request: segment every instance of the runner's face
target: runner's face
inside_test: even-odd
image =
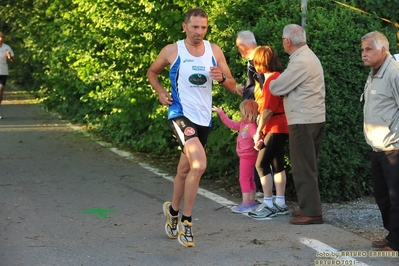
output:
[[[0,44],[2,44],[3,43],[5,38],[4,33],[0,32]]]
[[[194,17],[193,15],[190,19],[189,23],[187,23],[183,22],[183,29],[185,32],[188,40],[193,44],[198,44],[202,42],[206,34],[208,27],[208,22],[207,18],[199,17],[200,16]]]

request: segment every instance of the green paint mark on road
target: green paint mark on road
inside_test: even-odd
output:
[[[94,214],[98,215],[101,219],[106,219],[108,218],[107,213],[114,212],[116,212],[116,210],[111,209],[95,208],[91,208],[93,209],[89,209],[82,212],[84,214]]]

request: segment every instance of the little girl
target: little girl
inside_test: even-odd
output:
[[[242,204],[234,207],[231,210],[236,213],[246,213],[254,210],[257,206],[255,201],[256,185],[254,179],[254,171],[258,153],[254,146],[254,140],[253,138],[257,129],[257,125],[256,121],[258,113],[258,104],[253,100],[244,100],[239,106],[241,114],[241,119],[238,123],[229,119],[221,108],[213,107],[212,110],[218,113],[219,116],[224,124],[231,129],[239,131],[237,136],[236,151],[239,158],[239,181],[242,194]]]

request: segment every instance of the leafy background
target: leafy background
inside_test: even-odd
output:
[[[184,14],[188,9],[198,6],[203,7],[209,15],[209,27],[207,38],[221,47],[225,54],[232,72],[238,83],[242,83],[246,80],[245,62],[240,56],[235,46],[236,32],[246,29],[254,31],[259,44],[275,47],[284,66],[288,64],[288,56],[284,52],[280,40],[283,27],[290,23],[302,24],[301,0],[251,1],[247,0],[223,1],[144,0],[44,0],[40,1],[30,0],[9,1],[0,0],[0,27],[7,35],[7,43],[11,45],[18,57],[18,62],[11,65],[11,79],[37,95],[48,110],[56,111],[65,118],[82,125],[105,139],[130,150],[143,153],[151,160],[158,158],[165,165],[175,165],[178,149],[166,122],[166,108],[161,106],[145,75],[148,68],[164,45],[185,37],[181,27]],[[327,122],[324,141],[320,158],[320,183],[322,199],[328,203],[351,199],[372,193],[368,158],[370,149],[365,143],[362,131],[362,104],[359,100],[368,71],[360,60],[360,39],[365,33],[375,30],[383,31],[390,40],[392,53],[397,53],[397,25],[381,19],[397,22],[399,17],[399,1],[339,1],[364,10],[367,14],[359,12],[333,1],[319,0],[308,0],[306,26],[308,44],[319,57],[324,67],[327,92]],[[237,191],[238,159],[235,153],[236,132],[229,131],[216,116],[214,126],[207,145],[208,167],[203,179],[219,184],[220,189]],[[241,100],[237,95],[229,94],[219,86],[214,86],[214,104],[223,107],[230,117],[239,119],[238,106]],[[170,87],[166,69],[159,78],[165,87]],[[287,197],[295,197],[293,185],[289,180],[287,190]],[[287,171],[290,179],[289,157],[287,156]]]

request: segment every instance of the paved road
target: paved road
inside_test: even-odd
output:
[[[328,225],[299,226],[289,225],[289,216],[282,216],[266,221],[256,221],[242,215],[232,213],[225,206],[233,202],[203,190],[198,197],[194,211],[194,231],[196,238],[196,248],[186,248],[167,238],[164,232],[164,220],[161,203],[171,198],[172,178],[165,174],[159,174],[155,167],[148,165],[129,154],[100,143],[54,115],[47,113],[37,104],[23,98],[26,94],[8,91],[0,111],[4,116],[0,123],[0,266],[17,266],[21,265],[38,266],[58,265],[77,266],[178,265],[324,265],[315,263],[332,263],[331,258],[343,251],[357,251],[361,253],[351,253],[349,257],[340,257],[342,265],[398,265],[398,258],[372,257],[369,241],[344,230]]]

